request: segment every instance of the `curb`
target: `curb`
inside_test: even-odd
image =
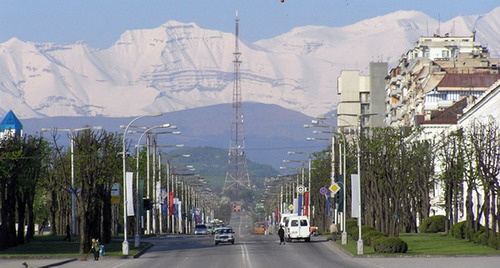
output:
[[[76,258],[73,258],[66,260],[50,264],[42,266],[39,267],[41,268],[46,268],[58,266],[71,262],[75,261],[78,259]]]
[[[148,250],[155,245],[151,243],[148,243],[148,245],[132,257],[135,259],[138,258],[142,255]]]

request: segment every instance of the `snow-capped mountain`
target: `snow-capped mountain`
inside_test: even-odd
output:
[[[0,116],[12,108],[19,118],[34,118],[60,116],[93,116],[122,117],[135,116],[153,112],[167,112],[231,102],[233,86],[233,56],[235,40],[233,34],[201,28],[195,24],[170,21],[156,28],[126,31],[110,48],[101,50],[92,48],[81,42],[70,44],[40,43],[24,42],[15,38],[0,44]],[[240,33],[241,72],[243,100],[277,105],[312,116],[318,115],[333,110],[338,100],[335,83],[342,69],[366,70],[369,61],[387,61],[391,67],[397,62],[401,54],[410,49],[420,35],[431,35],[437,32],[471,36],[474,29],[478,40],[488,47],[493,57],[500,57],[500,7],[484,15],[457,17],[447,22],[441,23],[422,13],[414,11],[400,11],[366,20],[340,28],[313,26],[300,27],[277,37],[250,43],[244,41],[244,33]]]

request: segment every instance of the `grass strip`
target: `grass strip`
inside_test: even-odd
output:
[[[88,254],[79,254],[79,249],[80,243],[79,238],[73,239],[71,242],[63,241],[64,236],[54,235],[36,235],[33,240],[28,243],[7,249],[3,251],[0,251],[0,258],[57,258],[78,257],[82,257]],[[105,251],[105,256],[122,256],[122,240],[114,239],[109,243],[104,245]],[[148,243],[141,243],[138,248],[130,247],[129,252],[129,256],[133,256],[148,245]]]
[[[481,245],[465,240],[457,239],[452,236],[446,234],[432,233],[421,233],[417,234],[413,233],[402,233],[399,238],[400,238],[408,244],[408,250],[406,254],[394,253],[375,253],[373,246],[364,246],[364,255],[379,255],[402,256],[442,255],[453,256],[466,256],[489,255],[500,255],[500,251],[492,248]],[[357,241],[354,241],[349,235],[347,245],[341,245],[341,239],[337,239],[336,243],[352,254],[357,256]]]

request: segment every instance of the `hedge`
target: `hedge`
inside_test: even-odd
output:
[[[419,228],[420,232],[425,233],[432,233],[445,232],[446,218],[444,215],[436,215],[424,219],[422,223],[420,224]]]
[[[380,236],[373,239],[373,244],[375,252],[380,253],[406,253],[408,249],[408,244],[399,238],[395,237],[386,237]]]

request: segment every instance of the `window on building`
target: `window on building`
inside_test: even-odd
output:
[[[368,104],[361,104],[361,113],[364,114],[369,113],[370,109],[370,105]]]
[[[363,104],[363,102],[365,103],[370,102],[370,94],[367,92],[363,92],[361,93],[360,94],[360,100]]]

